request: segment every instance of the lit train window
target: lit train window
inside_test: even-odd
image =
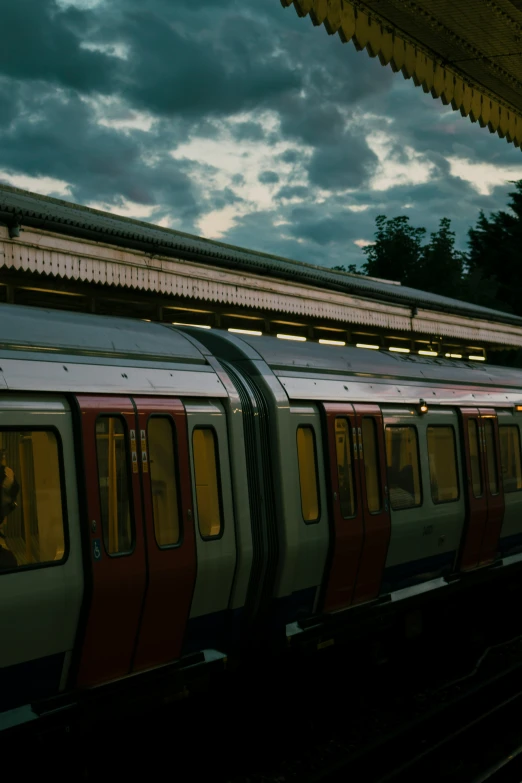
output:
[[[381,489],[379,473],[379,468],[378,445],[376,427],[374,418],[366,417],[362,419],[362,435],[365,476],[366,490],[368,509],[370,513],[377,513],[382,508],[381,497]]]
[[[468,422],[468,435],[471,475],[473,493],[476,498],[481,497],[483,492],[482,483],[482,474],[479,445],[477,421],[471,418]]]
[[[498,494],[499,490],[496,453],[494,431],[494,423],[492,418],[484,418],[484,426],[486,449],[486,455],[488,474],[489,488],[492,495]]]
[[[501,463],[504,492],[508,493],[521,490],[522,486],[521,452],[520,441],[520,437],[518,425],[499,426]]]
[[[459,491],[456,452],[455,434],[452,426],[427,426],[427,438],[431,493],[434,504],[456,501],[459,497]]]
[[[215,432],[208,428],[194,428],[193,433],[193,451],[197,509],[199,530],[203,539],[210,539],[220,537],[222,530],[222,519],[218,475],[218,466],[217,445]]]
[[[335,425],[336,454],[339,490],[339,497],[341,514],[344,519],[354,516],[356,507],[355,502],[353,462],[353,439],[352,428],[348,419],[344,418],[335,418]]]
[[[415,428],[411,426],[394,426],[386,426],[386,446],[387,468],[390,502],[393,510],[403,510],[421,505],[421,487],[417,433]]]
[[[162,548],[178,544],[180,540],[180,524],[178,478],[175,450],[174,428],[171,419],[167,417],[151,417],[148,423],[148,436],[152,505],[155,535],[158,546]]]
[[[300,484],[301,503],[303,520],[307,523],[311,523],[318,522],[320,514],[319,509],[319,498],[315,441],[315,435],[313,429],[308,426],[300,426],[297,430],[297,448]]]
[[[102,416],[96,421],[96,443],[100,500],[100,509],[105,549],[111,556],[131,552],[133,548],[133,526],[131,516],[131,509],[129,473],[129,454],[124,424],[121,418],[116,416]]]
[[[64,561],[65,555],[65,543],[63,501],[61,478],[61,461],[57,436],[53,430],[11,430],[0,432],[0,570]]]

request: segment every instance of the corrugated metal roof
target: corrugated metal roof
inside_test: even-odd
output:
[[[67,235],[83,237],[111,244],[194,261],[276,278],[295,281],[316,287],[349,293],[373,300],[391,302],[412,307],[421,306],[429,309],[484,319],[495,322],[522,325],[522,318],[506,313],[407,287],[350,274],[238,247],[123,217],[0,184],[0,222],[8,225],[18,220],[21,224]]]

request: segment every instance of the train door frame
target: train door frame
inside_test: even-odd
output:
[[[82,449],[86,495],[86,518],[88,525],[89,551],[85,553],[86,568],[90,568],[91,596],[87,607],[76,680],[78,686],[87,687],[122,677],[130,673],[146,586],[146,558],[141,493],[141,482],[136,448],[132,448],[131,433],[137,429],[137,418],[132,398],[125,396],[77,395],[76,399],[81,418]],[[116,416],[125,421],[126,452],[132,462],[127,460],[128,485],[131,490],[134,548],[128,553],[109,554],[105,549],[101,515],[96,436],[96,422],[100,416]]]
[[[364,541],[353,599],[353,604],[358,604],[378,598],[382,582],[391,534],[391,517],[389,503],[387,480],[383,414],[379,404],[355,404],[354,407],[359,444],[360,480],[364,525]],[[374,421],[378,459],[380,502],[380,510],[373,512],[369,509],[366,474],[366,462],[362,431],[364,418]]]
[[[322,405],[325,416],[325,424],[326,442],[324,451],[328,456],[327,464],[329,473],[329,485],[327,491],[332,509],[330,531],[330,549],[328,559],[328,572],[323,603],[324,611],[329,612],[348,607],[352,601],[364,540],[364,531],[363,510],[361,498],[360,467],[356,420],[353,404],[342,404],[326,403]],[[337,419],[346,419],[350,427],[350,443],[352,460],[355,515],[345,518],[342,512],[337,453],[337,438],[336,425]]]
[[[483,450],[484,474],[486,478],[486,490],[488,509],[488,514],[480,550],[479,565],[483,566],[494,562],[498,551],[501,530],[503,522],[505,505],[502,479],[498,416],[495,409],[479,408],[483,434]],[[488,451],[485,424],[485,420],[491,420],[493,424],[494,458],[496,473],[497,493],[492,492],[490,471],[488,459]]]
[[[466,476],[466,518],[458,561],[458,570],[465,571],[489,564],[494,561],[498,547],[504,512],[504,500],[500,469],[500,450],[498,428],[498,418],[495,409],[472,407],[460,407],[459,416],[462,426],[461,439]],[[497,469],[498,493],[491,493],[487,461],[484,419],[492,419],[494,424],[495,456]],[[469,439],[469,421],[475,421],[477,429],[478,463],[480,469],[482,492],[479,497],[475,496],[473,488]]]
[[[376,404],[345,404],[323,403],[327,419],[327,432],[330,461],[330,492],[338,495],[333,499],[334,517],[332,534],[335,538],[325,597],[325,611],[332,611],[339,606],[340,592],[347,596],[342,607],[358,604],[377,599],[380,591],[391,534],[391,519],[388,496],[383,419],[381,408]],[[338,478],[336,474],[335,417],[351,417],[353,423],[354,477],[356,483],[357,515],[347,520],[341,517]],[[380,507],[378,511],[371,511],[368,502],[365,453],[363,446],[363,422],[367,418],[374,422],[375,440],[377,456]],[[346,522],[355,521],[355,535],[348,534]],[[346,571],[346,556],[350,556],[350,571]],[[354,582],[348,599],[349,584]],[[357,558],[356,574],[353,564]],[[360,545],[356,553],[356,541]]]
[[[172,661],[180,658],[188,621],[196,579],[196,550],[188,442],[187,418],[183,404],[179,399],[163,398],[133,397],[138,419],[140,461],[147,559],[147,583],[133,663],[133,672]],[[150,456],[149,423],[153,418],[161,418],[170,422],[173,432],[174,466],[176,474],[172,479],[177,482],[179,525],[179,538],[177,542],[163,547],[157,543],[153,507]]]

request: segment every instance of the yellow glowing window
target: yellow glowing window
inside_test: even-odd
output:
[[[128,553],[133,549],[133,543],[129,475],[129,455],[124,425],[122,418],[115,416],[100,417],[96,423],[96,441],[101,520],[106,551],[112,555]]]
[[[522,486],[521,451],[519,428],[515,425],[499,426],[500,445],[502,473],[504,492],[508,493],[521,490]]]
[[[148,423],[148,436],[152,501],[153,516],[156,541],[161,548],[176,545],[180,539],[180,527],[178,477],[175,450],[174,430],[171,419],[167,417],[152,417]]]
[[[366,489],[368,509],[370,513],[375,513],[381,510],[381,493],[379,473],[379,456],[376,427],[374,418],[366,417],[362,419],[362,439]]]
[[[349,420],[345,418],[335,418],[335,425],[336,453],[339,490],[339,497],[341,514],[344,519],[354,516],[355,512],[355,497],[353,471],[353,440],[352,429]]]
[[[457,465],[456,457],[455,434],[452,426],[428,426],[427,431],[427,440],[431,490],[432,498],[435,504],[456,501],[459,496]]]
[[[386,426],[386,446],[387,468],[390,501],[392,509],[399,510],[415,507],[421,505],[421,489],[417,435],[416,428],[409,426],[394,426]]]
[[[308,426],[300,426],[297,430],[297,447],[302,514],[303,518],[306,523],[312,523],[319,521],[319,496],[316,458],[315,437],[313,429]]]
[[[494,431],[494,423],[492,418],[486,418],[483,420],[484,428],[486,451],[486,457],[488,473],[489,488],[492,495],[498,494],[499,490],[498,483],[497,462],[496,453]]]
[[[483,492],[482,485],[482,474],[480,453],[479,446],[479,436],[477,422],[474,418],[468,421],[468,439],[472,486],[473,493],[476,498],[481,497]]]
[[[206,428],[195,428],[193,432],[193,452],[198,522],[200,534],[205,539],[216,538],[220,536],[222,529],[222,520],[217,465],[218,465],[216,436],[213,430]]]
[[[50,430],[0,431],[0,571],[28,565],[49,563],[62,561],[65,556],[65,541],[60,462],[57,436]]]

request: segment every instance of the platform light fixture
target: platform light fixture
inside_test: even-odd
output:
[[[409,348],[399,347],[391,346],[393,347],[389,347],[389,351],[393,352],[406,353],[410,353],[410,349]]]
[[[370,344],[357,343],[356,346],[358,348],[364,348],[373,350],[377,350],[380,349],[380,345]]]
[[[262,336],[262,332],[261,331],[251,330],[236,328],[228,328],[228,331],[234,333],[246,335],[257,336]]]
[[[469,355],[468,358],[470,360],[481,361],[485,361],[485,357],[480,355]]]
[[[460,354],[446,353],[445,356],[447,358],[462,359],[462,355]]]
[[[419,355],[430,356],[434,357],[438,356],[438,352],[429,350],[419,350],[418,353]]]
[[[172,321],[172,325],[190,327],[204,329],[211,329],[212,327],[208,325],[183,323],[173,322]]]
[[[347,342],[341,341],[332,340],[324,339],[319,339],[319,344],[338,346],[345,346]]]
[[[299,341],[304,342],[307,338],[302,336],[294,335],[281,334],[277,334],[277,338],[295,341]]]

